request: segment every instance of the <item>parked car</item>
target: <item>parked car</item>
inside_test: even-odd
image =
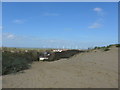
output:
[[[53,60],[54,56],[54,53],[50,52],[46,52],[48,51],[41,53],[39,56],[39,61],[45,61],[45,60],[49,61]]]

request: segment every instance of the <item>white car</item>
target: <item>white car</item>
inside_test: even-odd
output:
[[[39,57],[39,61],[44,61],[44,60],[49,58],[45,57]]]

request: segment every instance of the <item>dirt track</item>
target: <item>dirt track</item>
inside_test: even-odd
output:
[[[95,51],[83,53],[79,54],[68,59],[62,59],[57,61],[51,62],[34,62],[32,65],[31,69],[23,71],[25,72],[23,73],[19,73],[14,75],[12,74],[3,76],[3,88],[117,88],[118,86],[118,50],[117,48],[113,48],[109,51],[104,52],[102,51]]]

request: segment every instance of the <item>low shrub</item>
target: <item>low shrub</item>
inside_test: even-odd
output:
[[[111,49],[108,49],[112,46],[110,45],[108,46],[98,47],[94,47],[94,49],[100,49],[104,51],[107,51]]]
[[[101,49],[101,47],[96,47],[98,46],[94,47],[94,49]]]
[[[116,44],[116,47],[120,47],[120,44]]]
[[[62,58],[69,58],[76,54],[80,52],[79,50],[69,50],[65,51],[59,52],[52,53],[52,54],[47,61],[51,60],[50,61],[58,60]]]
[[[105,51],[109,51],[111,49],[107,48],[102,49]]]
[[[3,52],[2,55],[2,75],[4,75],[12,73],[16,73],[16,72],[30,68],[30,63],[32,63],[32,59],[30,55],[29,54],[29,53],[24,54],[26,53],[15,53],[7,52]]]

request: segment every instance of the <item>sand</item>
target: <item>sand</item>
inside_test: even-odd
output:
[[[110,51],[104,51],[98,50],[84,53],[78,54],[68,59],[62,59],[57,61],[49,62],[35,62],[33,63],[31,68],[27,70],[24,71],[24,73],[20,73],[8,75],[6,75],[2,77],[3,82],[3,88],[117,88],[118,86],[118,48],[113,47]]]

